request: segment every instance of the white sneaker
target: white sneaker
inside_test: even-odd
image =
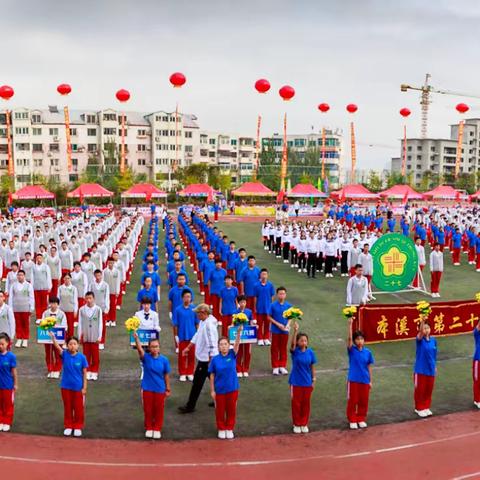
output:
[[[353,422],[352,421],[349,425],[349,427],[351,430],[358,429],[358,424]]]
[[[264,345],[269,346],[271,345],[271,341],[267,339],[265,340],[264,341]]]
[[[187,375],[188,382],[189,381],[193,381],[194,377],[194,375]]]
[[[74,322],[74,327],[78,327],[78,322]]]
[[[73,433],[74,437],[81,437],[82,435],[82,430],[78,429],[75,429]]]
[[[226,439],[226,431],[222,430],[221,430],[219,431],[218,432],[218,438],[221,439]]]
[[[473,402],[476,407],[480,409],[480,402],[474,402],[476,401]]]
[[[62,372],[58,371],[56,372],[55,373],[55,378],[58,379],[60,378],[60,373]]]
[[[249,377],[249,372],[243,372],[243,377]]]
[[[238,378],[243,377],[243,373],[241,372],[237,372],[237,376]]]
[[[201,292],[199,293],[203,296],[205,296],[205,292]]]
[[[290,265],[291,268],[295,268],[295,265],[293,264]],[[480,270],[478,270],[476,271],[480,271]]]
[[[279,370],[280,374],[285,375],[289,374],[288,373],[288,370],[286,368],[282,367],[280,367]]]
[[[298,273],[301,273],[302,271],[302,269],[298,269]]]
[[[114,327],[116,327],[116,321],[112,321],[114,322],[111,322],[111,326]]]
[[[234,434],[233,431],[229,430],[227,430],[226,433],[226,439],[232,439],[234,438]]]
[[[175,350],[175,353],[178,354],[179,353],[179,349],[178,346]]]
[[[92,380],[92,376],[91,372],[87,372],[86,376],[87,380]]]
[[[302,427],[297,426],[293,426],[293,433],[298,434],[302,433],[301,428]]]
[[[415,410],[415,412],[419,417],[424,418],[428,416],[427,411],[425,410]]]
[[[301,428],[301,433],[309,433],[309,429],[308,426],[303,426],[299,427]]]
[[[0,431],[3,431],[3,428],[4,424],[0,424]]]
[[[151,430],[147,430],[145,433],[145,437],[148,438],[153,438],[153,434],[155,433]]]
[[[17,340],[15,344],[15,346],[16,348],[20,348],[22,345],[22,340]]]
[[[105,345],[101,343],[100,345],[99,343],[99,350],[104,350],[105,349]]]
[[[305,269],[304,267],[303,272],[306,273],[307,271],[306,267]]]
[[[111,322],[109,321],[106,322],[106,327],[110,327],[111,326]]]
[[[279,368],[274,368],[272,372],[273,375],[279,375],[280,373]]]
[[[66,428],[64,431],[64,436],[71,436],[73,430],[70,428]]]
[[[120,310],[121,307],[118,305],[116,307],[117,310]]]
[[[161,432],[159,431],[154,431],[153,434],[153,438],[156,439],[161,439]]]
[[[219,321],[217,323],[218,326],[222,326],[223,324],[223,322]]]
[[[3,433],[4,432],[6,432],[10,431],[11,427],[10,425],[6,424],[4,424],[2,428]]]
[[[93,381],[97,381],[98,379],[98,373],[92,373],[92,379]]]
[[[367,428],[367,423],[365,422],[359,422],[358,425],[361,428]]]
[[[426,416],[432,416],[433,414],[433,412],[429,409],[427,409],[426,412]]]
[[[258,340],[258,346],[263,346],[265,345],[264,340]]]
[[[48,378],[54,378],[52,376],[53,372],[48,372],[47,377]]]
[[[290,262],[288,260],[284,260],[284,261],[282,262],[286,264]]]
[[[186,375],[182,375],[179,377],[179,381],[182,382],[186,382],[187,380],[187,379]]]
[[[27,348],[28,346],[28,340],[23,340],[22,342],[22,346],[23,348]]]

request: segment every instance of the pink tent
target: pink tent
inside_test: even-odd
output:
[[[318,190],[317,188],[310,184],[296,184],[287,195],[289,197],[299,197],[297,198],[306,197],[315,197],[319,198],[328,196],[326,194]]]
[[[331,198],[350,199],[365,199],[371,200],[378,199],[380,195],[370,192],[365,186],[356,184],[351,184],[343,187],[339,190],[331,193]]]
[[[39,185],[27,185],[16,192],[12,194],[12,200],[29,200],[54,199],[55,195],[47,190],[43,187]]]
[[[424,193],[424,197],[428,198],[430,200],[458,200],[464,197],[459,191],[452,187],[447,185],[443,185],[437,187],[430,191]]]
[[[408,185],[396,185],[386,190],[379,193],[380,196],[392,199],[397,199],[401,200],[405,199],[406,196],[408,200],[418,200],[423,199],[423,195],[417,192],[412,188]]]
[[[103,197],[112,197],[113,193],[102,186],[98,184],[94,183],[86,183],[81,185],[77,188],[72,191],[67,193],[67,198],[78,198],[82,199],[84,198]]]
[[[121,198],[144,198],[148,201],[152,198],[163,198],[167,197],[167,193],[161,190],[157,187],[149,183],[141,183],[133,186],[121,194]]]
[[[471,195],[470,194],[470,199],[474,199],[476,200],[480,199],[480,190],[475,193]]]
[[[232,191],[232,195],[237,196],[274,196],[277,194],[260,182],[246,182],[238,188]]]
[[[194,197],[207,197],[207,201],[213,201],[216,194],[215,190],[210,186],[206,184],[192,184],[189,185],[178,193],[179,196]]]

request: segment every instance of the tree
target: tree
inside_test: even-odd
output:
[[[425,192],[431,189],[432,173],[430,170],[427,170],[422,173],[421,183],[420,181],[419,189],[421,192]]]
[[[408,183],[408,179],[399,172],[388,172],[387,175],[387,188],[390,188],[396,185],[400,185],[403,184]]]
[[[377,172],[373,170],[370,170],[369,175],[368,183],[367,184],[367,188],[372,191],[375,192],[379,192],[382,188],[382,180]]]
[[[475,193],[476,187],[476,173],[460,173],[458,177],[455,181],[455,188],[465,191],[470,194]]]
[[[257,179],[272,190],[277,190],[279,186],[280,166],[280,160],[275,149],[270,142],[266,147],[262,148],[259,158],[259,163]]]

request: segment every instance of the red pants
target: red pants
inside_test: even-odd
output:
[[[268,315],[266,314],[258,314],[257,312],[256,318],[258,326],[257,331],[257,336],[259,340],[269,340],[270,338],[270,323],[268,319]]]
[[[214,212],[214,221],[217,222],[218,220],[218,212]]]
[[[282,334],[272,333],[271,356],[271,364],[272,368],[285,368],[287,365],[287,354],[288,334]]]
[[[74,335],[74,330],[75,316],[74,312],[65,312],[67,323],[67,338],[70,337]]]
[[[479,270],[480,268],[480,253],[477,253],[476,256],[476,269]]]
[[[421,374],[414,374],[414,393],[415,409],[419,411],[429,409],[431,405],[432,395],[435,381],[435,377]]]
[[[110,294],[109,296],[110,302],[110,306],[108,314],[104,315],[105,321],[109,321],[116,322],[117,313],[116,305],[117,307],[117,300],[118,296],[114,294]]]
[[[370,385],[356,382],[349,382],[347,384],[347,417],[349,422],[352,423],[365,422],[367,417],[369,397]]]
[[[62,388],[61,392],[64,405],[64,428],[77,429],[83,429],[84,423],[84,416],[85,398],[81,391],[75,391]]]
[[[14,312],[15,321],[16,327],[16,339],[28,340],[30,336],[30,312]]]
[[[441,281],[442,272],[437,271],[433,271],[432,273],[431,271],[431,293],[439,293],[440,279]]]
[[[49,291],[47,290],[34,290],[35,307],[36,319],[41,319],[42,317],[43,312],[48,309],[48,303]]]
[[[58,295],[58,293],[59,279],[52,279],[52,288],[49,295],[57,297]]]
[[[212,307],[212,313],[214,317],[218,320],[221,320],[219,306],[220,308],[220,299],[219,295],[215,294],[211,294],[210,297],[210,304]]]
[[[246,299],[246,308],[249,308],[252,312],[253,317],[255,318],[255,297],[251,296],[247,296]]]
[[[62,361],[58,351],[54,348],[52,344],[45,344],[45,359],[47,367],[47,372],[60,372],[62,367]]]
[[[62,269],[61,272],[61,279],[60,279],[63,284],[64,276],[68,273],[70,273],[70,270],[68,269]]]
[[[144,424],[145,430],[161,431],[162,429],[164,417],[164,413],[165,393],[159,393],[148,391],[142,391],[142,397],[144,413]]]
[[[475,247],[469,247],[468,252],[468,262],[474,262],[475,260]]]
[[[205,296],[204,294],[205,303],[208,305],[212,304],[211,303],[210,289],[208,284],[206,285],[204,285],[204,290]]]
[[[79,309],[83,306],[84,306],[86,302],[84,297],[78,297],[78,309]]]
[[[419,277],[418,272],[415,276],[414,281],[413,279],[412,285],[414,288],[418,288],[419,286]],[[420,271],[423,272],[425,265],[419,265]]]
[[[474,360],[473,363],[472,367],[473,381],[473,396],[474,402],[480,402],[480,363],[478,360]]]
[[[308,424],[310,413],[310,401],[313,390],[313,387],[305,387],[295,386],[291,385],[291,403],[293,426],[307,426]]]
[[[178,369],[179,375],[193,375],[195,367],[195,347],[194,345],[190,348],[187,356],[183,356],[183,350],[189,345],[190,341],[180,341],[178,346],[179,350],[178,357]]]
[[[0,424],[11,425],[13,421],[14,411],[14,390],[0,389]]]
[[[237,372],[245,373],[249,373],[251,358],[251,344],[240,344],[238,354],[237,352],[236,367]]]
[[[228,330],[229,328],[232,324],[232,315],[222,315],[222,336],[229,338],[228,337]]]
[[[238,390],[224,394],[217,394],[215,402],[215,409],[217,429],[225,431],[233,431],[235,426],[236,416],[236,411],[238,396]]]
[[[461,249],[459,248],[453,248],[452,253],[452,262],[455,264],[460,263],[460,255]]]
[[[99,353],[99,344],[91,342],[83,342],[83,352],[86,357],[88,364],[87,371],[94,373],[98,373],[99,371],[100,358]]]
[[[369,285],[371,284],[372,276],[373,275],[365,275],[365,276],[367,279]]]

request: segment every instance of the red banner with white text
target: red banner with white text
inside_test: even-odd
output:
[[[369,305],[363,306],[359,309],[357,323],[359,329],[363,331],[367,343],[405,340],[414,338],[417,334],[420,317],[415,304],[389,304],[387,305]],[[431,334],[437,336],[445,336],[471,332],[480,319],[480,303],[474,300],[431,303],[432,311],[427,322],[431,325]]]

